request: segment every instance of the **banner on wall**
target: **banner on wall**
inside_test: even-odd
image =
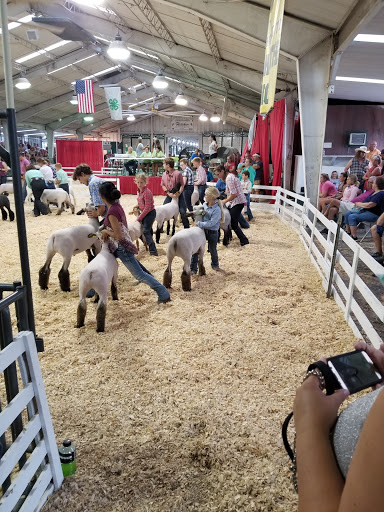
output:
[[[285,0],[274,0],[270,11],[266,46],[264,66],[261,98],[260,113],[266,115],[273,108],[274,104],[275,92],[277,80],[278,65],[282,27],[283,21]]]
[[[123,118],[122,112],[121,89],[120,87],[104,87],[106,98],[112,120],[122,120]]]

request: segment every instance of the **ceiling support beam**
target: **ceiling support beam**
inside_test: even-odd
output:
[[[122,37],[128,44],[151,51],[158,55],[172,58],[181,62],[216,73],[219,75],[260,94],[262,81],[262,71],[257,71],[253,69],[247,68],[231,61],[222,60],[217,64],[212,56],[185,46],[180,45],[176,45],[171,49],[164,44],[164,40],[159,37],[148,37],[148,34],[135,30],[129,29]],[[92,32],[102,33],[106,37],[113,39],[116,32],[116,28],[114,24],[96,17],[88,14],[76,13],[76,17],[71,13],[66,12],[66,15],[83,28]],[[44,14],[58,16],[63,12],[55,6],[45,5],[42,9]],[[284,89],[286,82],[278,80],[277,87]]]

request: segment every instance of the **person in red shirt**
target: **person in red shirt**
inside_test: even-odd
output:
[[[135,177],[135,182],[138,188],[137,197],[138,205],[141,211],[140,215],[138,215],[136,220],[142,223],[143,227],[143,232],[149,249],[150,255],[157,256],[158,254],[156,246],[152,236],[152,226],[156,217],[156,212],[154,204],[153,194],[147,187],[147,177],[144,173],[140,173]]]

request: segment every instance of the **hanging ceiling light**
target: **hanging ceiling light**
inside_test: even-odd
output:
[[[220,121],[220,117],[217,113],[216,110],[213,115],[210,117],[210,121],[213,122],[218,122]]]
[[[175,99],[175,104],[183,106],[187,105],[188,102],[183,93],[181,90]]]
[[[22,90],[23,89],[27,89],[31,87],[31,84],[29,80],[25,77],[19,77],[15,82],[15,87]]]
[[[73,105],[77,105],[78,103],[77,96],[75,95],[73,95],[70,101],[71,104]]]
[[[133,121],[135,120],[135,116],[133,114],[129,114],[131,115],[128,115],[127,120],[129,121]]]
[[[90,122],[94,120],[94,117],[92,116],[86,116],[82,119],[86,122]]]
[[[168,83],[165,79],[163,74],[161,70],[160,70],[154,79],[152,83],[153,87],[159,89],[164,89],[168,87]]]
[[[126,45],[122,40],[121,35],[117,34],[114,41],[111,42],[107,51],[108,56],[112,59],[115,60],[119,61],[123,61],[127,60],[130,55],[130,52]]]
[[[203,122],[208,121],[208,116],[204,113],[206,112],[204,112],[200,115],[199,120]]]

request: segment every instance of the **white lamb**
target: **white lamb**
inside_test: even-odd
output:
[[[223,211],[224,215],[221,220],[220,225],[220,229],[223,230],[224,235],[223,242],[223,246],[228,246],[229,242],[232,238],[231,221],[230,213],[224,204],[223,206]],[[204,208],[202,204],[194,206],[193,210],[193,214],[197,222],[204,220],[203,217]],[[191,214],[186,214],[189,215]],[[220,231],[219,234],[220,236]]]
[[[51,212],[49,205],[51,203],[58,203],[58,209],[56,215],[61,215],[63,202],[67,207],[71,208],[72,214],[76,213],[75,212],[75,207],[71,202],[68,193],[64,190],[60,188],[53,189],[45,189],[41,196],[41,200],[47,208],[50,214]]]
[[[156,231],[156,243],[159,243],[161,230],[165,221],[168,221],[167,228],[167,236],[170,232],[170,221],[173,217],[173,222],[172,235],[176,234],[175,233],[175,227],[179,213],[178,198],[172,198],[171,202],[164,205],[157,206],[155,207],[156,213],[157,228]]]
[[[180,231],[173,236],[168,243],[167,254],[168,265],[164,273],[163,280],[164,287],[170,288],[172,283],[172,273],[171,268],[172,262],[175,256],[182,258],[184,262],[183,271],[181,276],[182,288],[185,291],[191,291],[191,276],[190,267],[192,255],[198,252],[199,258],[198,264],[199,266],[199,275],[205,275],[205,270],[203,262],[203,258],[205,250],[206,239],[204,230],[203,230],[198,227],[191,227],[191,228]]]
[[[127,224],[128,231],[132,242],[136,242],[137,247],[139,250],[139,241],[137,240],[141,239],[147,251],[148,247],[145,239],[143,235],[143,227],[142,223],[138,221],[134,221]]]
[[[199,200],[199,195],[198,186],[196,185],[194,185],[194,190],[191,196],[191,205],[194,206]]]
[[[72,256],[80,253],[86,250],[88,257],[88,261],[91,261],[98,252],[100,252],[101,246],[99,239],[95,238],[89,238],[88,235],[93,234],[99,229],[99,223],[97,218],[89,218],[89,223],[85,225],[70,227],[53,232],[50,236],[47,244],[46,255],[46,260],[43,266],[39,271],[39,282],[40,288],[44,290],[48,289],[51,261],[56,253],[61,254],[63,258],[63,265],[58,275],[62,291],[70,291],[70,277],[68,269]]]
[[[108,243],[102,245],[101,252],[81,271],[79,283],[79,302],[77,310],[77,328],[83,327],[87,309],[86,296],[89,290],[94,289],[97,294],[95,300],[98,304],[96,315],[97,332],[104,332],[105,326],[105,321],[107,306],[107,298],[109,283],[111,283],[111,294],[113,300],[118,300],[116,283],[117,283],[118,264],[116,258],[109,252]]]
[[[11,183],[5,183],[0,185],[0,194],[5,194],[3,193],[9,194],[13,194],[14,192],[13,184]]]

